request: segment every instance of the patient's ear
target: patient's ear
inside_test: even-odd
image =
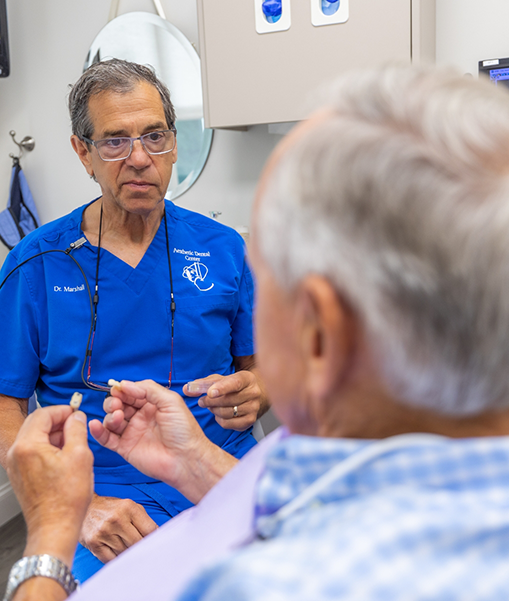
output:
[[[324,276],[310,275],[300,283],[297,298],[300,327],[300,351],[305,367],[305,397],[314,406],[313,413],[318,418],[328,401],[340,391],[350,373],[356,345],[357,328],[356,319],[349,306]]]

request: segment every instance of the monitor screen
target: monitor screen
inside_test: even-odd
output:
[[[501,84],[509,87],[509,68],[501,68],[497,69],[491,69],[489,72],[490,79],[497,85]]]
[[[496,85],[501,85],[509,88],[509,58],[505,58],[503,59],[493,59],[481,61],[479,63],[479,73],[489,77],[492,82]]]

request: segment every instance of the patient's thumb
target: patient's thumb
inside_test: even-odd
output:
[[[64,446],[69,447],[67,446],[75,447],[73,446],[84,445],[88,447],[87,437],[88,439],[87,424],[87,418],[84,412],[76,411],[69,416],[64,425]]]
[[[87,418],[85,413],[81,411],[76,411],[69,417],[72,419],[78,420],[79,421],[86,426],[87,422]]]

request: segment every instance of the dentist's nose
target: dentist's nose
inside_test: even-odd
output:
[[[141,140],[135,140],[134,139],[130,156],[126,160],[127,163],[137,169],[141,169],[149,165],[152,160],[150,156],[146,151],[141,142]]]

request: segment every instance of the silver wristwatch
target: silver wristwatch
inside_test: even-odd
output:
[[[71,570],[60,560],[50,555],[44,554],[24,557],[15,563],[10,572],[4,601],[11,601],[18,587],[25,581],[33,577],[39,576],[46,577],[56,580],[64,589],[69,596],[78,587],[78,581],[74,579]]]

